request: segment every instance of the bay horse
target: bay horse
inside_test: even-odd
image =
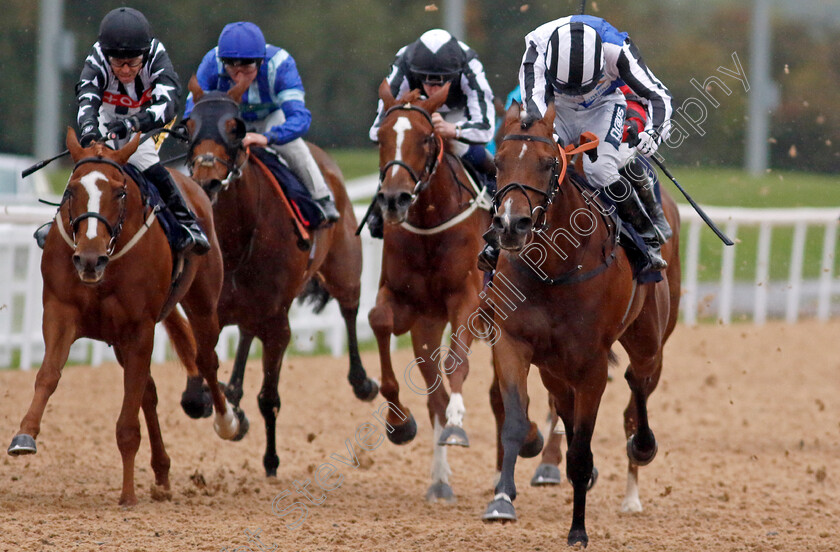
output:
[[[527,299],[507,318],[493,317],[502,334],[492,347],[498,388],[492,401],[500,430],[498,439],[503,449],[500,478],[483,518],[487,520],[516,520],[514,470],[517,456],[524,451],[534,456],[542,447],[542,437],[528,416],[527,375],[531,364],[536,365],[566,431],[568,444],[566,472],[574,490],[572,524],[568,536],[569,545],[589,543],[585,527],[586,493],[594,475],[591,440],[599,405],[606,384],[612,343],[619,341],[631,359],[625,374],[632,396],[623,415],[629,462],[628,493],[635,484],[638,466],[652,462],[658,447],[648,422],[647,401],[661,374],[663,345],[676,325],[680,293],[679,218],[675,202],[663,192],[663,208],[675,235],[661,248],[669,265],[659,282],[637,283],[625,250],[618,246],[615,225],[573,183],[565,171],[569,153],[561,150],[552,138],[555,111],[552,103],[542,119],[524,116],[515,102],[505,115],[502,143],[496,155],[499,189],[495,199],[499,208],[492,223],[504,252],[498,262],[498,273],[507,277]],[[520,254],[529,243],[543,241],[539,272]],[[581,146],[573,154],[591,146]]]
[[[350,361],[348,379],[357,398],[370,402],[378,395],[379,385],[367,376],[359,354],[356,325],[360,297],[362,260],[361,241],[355,234],[356,219],[344,186],[340,169],[324,151],[312,144],[308,144],[333,194],[341,219],[331,226],[313,231],[308,247],[296,232],[293,216],[272,179],[243,145],[246,126],[239,113],[239,101],[247,86],[238,85],[227,92],[201,90],[194,75],[188,84],[196,104],[185,124],[190,134],[188,166],[193,177],[203,188],[213,203],[214,218],[225,267],[224,281],[218,309],[221,327],[236,325],[241,332],[233,369],[224,393],[236,404],[240,402],[248,351],[255,336],[263,342],[263,382],[258,397],[259,408],[265,422],[266,448],[263,463],[267,477],[275,477],[280,462],[276,450],[276,421],[281,405],[278,387],[283,356],[290,340],[289,310],[294,299],[302,294],[325,303],[331,295],[338,301],[347,331]],[[182,402],[188,414],[194,417],[202,415],[202,405]],[[201,383],[193,377],[188,384],[188,390]]]
[[[427,396],[428,415],[434,429],[432,483],[426,495],[428,501],[454,501],[454,494],[449,483],[450,469],[446,459],[446,445],[468,446],[468,438],[462,426],[465,411],[461,390],[469,369],[470,344],[474,336],[483,337],[484,329],[476,329],[483,275],[476,265],[476,258],[483,244],[481,233],[489,224],[489,213],[481,208],[479,191],[465,183],[470,182],[458,158],[447,152],[444,140],[434,132],[431,116],[446,100],[449,84],[427,99],[421,99],[418,90],[408,92],[397,100],[393,97],[387,82],[383,80],[378,94],[384,103],[384,115],[378,134],[380,165],[380,186],[375,199],[382,211],[385,224],[380,283],[375,306],[369,313],[369,321],[377,340],[382,372],[381,394],[388,400],[388,437],[395,445],[411,441],[416,436],[416,423],[408,408],[399,399],[400,387],[392,365],[390,350],[391,337],[410,331],[415,360],[404,372],[406,383],[414,392]],[[453,330],[449,347],[441,346],[442,333],[449,322]],[[411,375],[414,366],[418,367],[423,379],[415,382]],[[452,396],[448,396],[442,377],[448,375]]]
[[[47,237],[42,258],[44,360],[37,374],[33,400],[8,451],[10,455],[34,454],[46,403],[56,389],[72,343],[83,336],[111,344],[124,371],[124,399],[115,432],[124,467],[120,505],[135,505],[134,462],[141,438],[138,414],[142,406],[151,445],[151,462],[158,490],[168,493],[170,460],[164,447],[156,411],[157,393],[150,371],[155,323],[162,319],[178,354],[188,371],[202,376],[209,387],[216,412],[215,430],[225,440],[237,437],[243,413],[226,401],[216,379],[218,360],[214,349],[219,332],[216,308],[222,281],[222,259],[213,229],[211,205],[196,184],[178,173],[172,173],[206,231],[212,247],[205,256],[186,258],[178,283],[172,286],[173,260],[166,236],[156,218],[156,209],[146,209],[139,187],[123,167],[139,145],[139,133],[122,149],[113,151],[100,142],[83,149],[72,129],[68,129],[66,143],[75,165],[53,225]],[[183,306],[190,324],[173,308],[179,302]]]

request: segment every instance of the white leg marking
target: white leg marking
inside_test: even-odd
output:
[[[629,513],[638,513],[642,511],[642,506],[639,497],[637,475],[628,469],[628,475],[626,491],[626,495],[621,505],[621,511]]]
[[[401,152],[406,132],[412,128],[411,123],[408,118],[403,116],[398,118],[393,127],[396,134],[395,160],[402,160],[402,156]],[[397,164],[392,167],[392,177],[396,176],[397,173],[400,168]]]
[[[447,455],[446,446],[441,446],[437,444],[443,429],[436,417],[435,419],[433,441],[433,459],[431,469],[431,475],[432,483],[441,482],[447,484],[449,483],[449,477],[452,473],[447,461]]]
[[[100,204],[102,193],[97,184],[98,180],[108,181],[107,177],[102,173],[98,171],[93,171],[81,177],[80,181],[88,195],[88,201],[87,212],[96,213],[100,213]],[[86,237],[91,240],[97,236],[97,232],[98,220],[94,218],[87,218],[87,228]]]
[[[214,429],[219,436],[223,439],[228,440],[232,439],[238,431],[239,421],[234,412],[232,405],[226,400],[226,412],[223,414],[216,413],[214,423]]]
[[[446,410],[447,426],[453,426],[462,427],[464,415],[465,415],[465,407],[462,395],[459,393],[453,393],[450,398],[450,400]]]

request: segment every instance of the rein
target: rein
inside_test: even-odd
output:
[[[81,165],[93,163],[109,165],[119,170],[122,176],[122,190],[119,196],[120,206],[117,222],[112,226],[107,218],[98,213],[88,211],[73,219],[68,206],[68,214],[69,224],[72,230],[72,238],[67,232],[62,221],[60,210],[56,213],[55,220],[59,233],[70,248],[75,250],[77,246],[76,241],[76,234],[78,226],[83,220],[91,218],[103,223],[110,236],[110,240],[106,250],[107,255],[111,261],[118,259],[136,245],[150,227],[156,217],[157,209],[153,209],[144,222],[142,227],[120,251],[114,254],[116,243],[122,231],[126,216],[127,178],[123,167],[110,159],[98,157],[90,157],[79,160],[73,168],[73,174]]]

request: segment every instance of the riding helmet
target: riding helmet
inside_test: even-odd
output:
[[[410,45],[406,51],[406,55],[411,72],[418,76],[425,75],[433,75],[442,76],[444,81],[453,79],[463,70],[466,60],[466,55],[457,39],[448,32],[441,29],[433,29],[425,33],[416,41]]]
[[[547,45],[545,62],[547,74],[557,92],[568,95],[582,95],[592,90],[598,83],[603,74],[604,58],[601,39],[597,31],[592,27],[581,22],[571,22],[557,28],[552,34]]]
[[[126,58],[132,58],[142,55],[146,56],[149,52],[153,34],[150,26],[144,15],[136,9],[125,7],[121,7],[111,11],[102,19],[99,30],[98,41],[103,52],[107,57]]]
[[[262,32],[256,24],[249,22],[236,22],[225,25],[219,37],[218,44],[218,57],[222,59],[257,59],[261,60],[265,57],[266,49],[266,42]]]

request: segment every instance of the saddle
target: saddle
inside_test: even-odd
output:
[[[610,197],[589,183],[587,179],[573,167],[569,167],[567,175],[574,186],[582,193],[586,191],[588,197],[594,197],[594,201],[600,205],[599,210],[602,216],[611,218],[619,233],[618,242],[624,249],[631,264],[633,276],[640,284],[661,281],[663,277],[660,271],[646,271],[647,263],[647,246],[640,235],[636,231],[631,224],[622,220],[618,217],[614,203]],[[660,183],[648,160],[643,158],[642,162],[646,164],[645,170],[651,174],[656,199],[661,205]],[[610,215],[604,215],[607,211]]]

